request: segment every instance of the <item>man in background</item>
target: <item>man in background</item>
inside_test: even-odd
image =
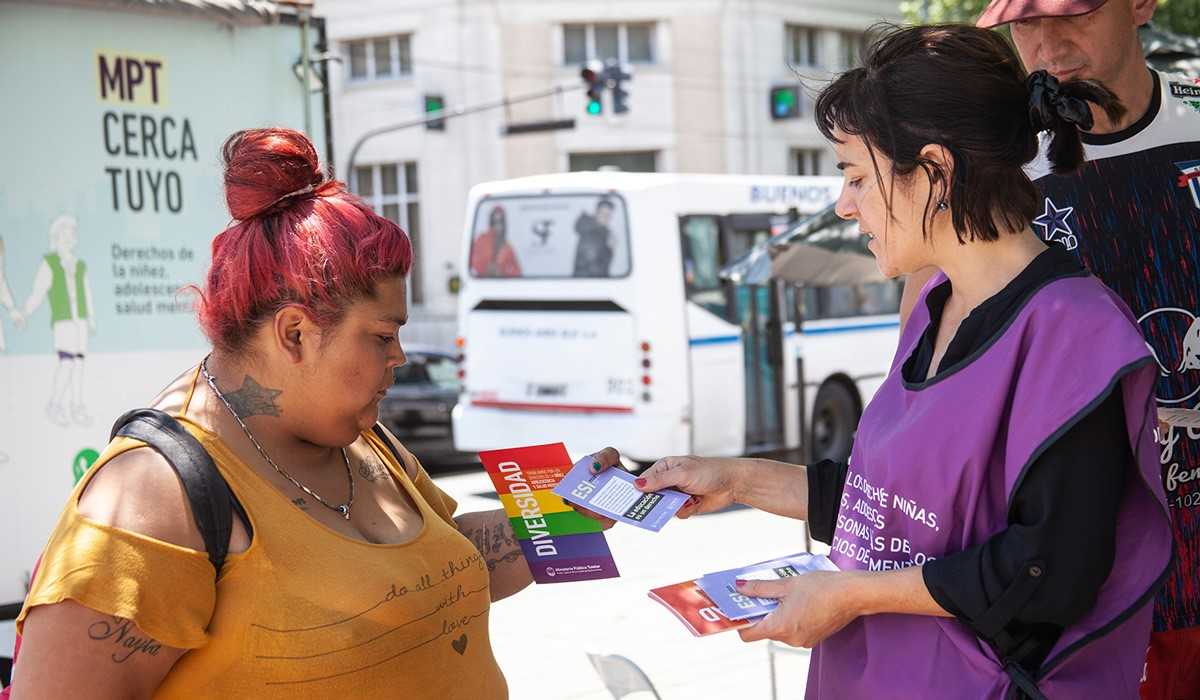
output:
[[[575,230],[579,238],[576,249],[574,272],[574,277],[608,277],[613,256],[613,243],[610,227],[614,206],[610,199],[602,198],[597,204],[593,215],[581,214],[575,223]]]

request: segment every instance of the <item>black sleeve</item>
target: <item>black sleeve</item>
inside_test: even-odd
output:
[[[1040,666],[1063,630],[1092,608],[1114,562],[1117,514],[1125,482],[1135,461],[1128,440],[1120,391],[1116,390],[1051,445],[1031,466],[1015,494],[1007,528],[981,544],[923,566],[923,578],[933,598],[995,649],[1000,656],[1033,672]]]
[[[830,460],[823,460],[807,467],[808,503],[808,523],[809,531],[813,539],[827,544],[831,544],[840,505],[840,500],[846,479],[848,465],[834,462]]]

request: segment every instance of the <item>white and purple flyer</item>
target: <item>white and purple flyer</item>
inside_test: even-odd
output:
[[[827,556],[799,553],[738,568],[707,574],[696,581],[700,587],[718,607],[722,614],[734,621],[765,615],[778,607],[778,600],[746,596],[736,591],[735,580],[758,581],[777,580],[815,571],[839,571],[837,567]]]
[[[644,493],[636,488],[633,475],[620,468],[611,468],[598,473],[592,472],[593,458],[589,456],[577,462],[552,492],[570,502],[623,523],[658,532],[688,500],[688,495],[673,489]]]

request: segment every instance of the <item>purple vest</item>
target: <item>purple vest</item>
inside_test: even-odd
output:
[[[928,283],[903,333],[888,377],[862,416],[850,462],[831,555],[841,569],[886,570],[916,565],[978,545],[1005,528],[1011,499],[1029,466],[1048,446],[1087,413],[1116,385],[1122,393],[1130,442],[1137,456],[1138,473],[1130,473],[1118,516],[1115,562],[1093,608],[1063,634],[1035,679],[1041,692],[1051,699],[1136,698],[1151,627],[1151,599],[1170,561],[1172,544],[1153,433],[1156,423],[1153,397],[1154,363],[1126,306],[1093,276],[1055,279],[1039,290],[986,348],[929,381],[908,385],[900,371],[930,322],[924,296],[947,278],[940,274]],[[951,618],[887,614],[861,617],[817,646],[811,659],[807,699],[889,698],[958,699],[1005,698],[1013,682],[992,650],[963,624]]]

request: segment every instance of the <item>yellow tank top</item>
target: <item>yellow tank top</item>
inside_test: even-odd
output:
[[[106,614],[130,619],[164,645],[190,649],[169,672],[154,698],[378,698],[507,699],[507,685],[492,653],[488,630],[490,599],[488,570],[478,550],[453,526],[454,501],[437,487],[418,464],[415,481],[371,432],[362,434],[421,511],[425,524],[417,538],[400,545],[372,544],[344,536],[311,519],[237,457],[218,438],[185,417],[176,416],[204,446],[248,513],[254,533],[248,550],[229,555],[215,584],[213,568],[203,553],[90,521],[75,508],[86,484],[105,462],[143,443],[123,438],[114,441],[72,493],[45,551],[17,627],[31,607],[71,599]]]

